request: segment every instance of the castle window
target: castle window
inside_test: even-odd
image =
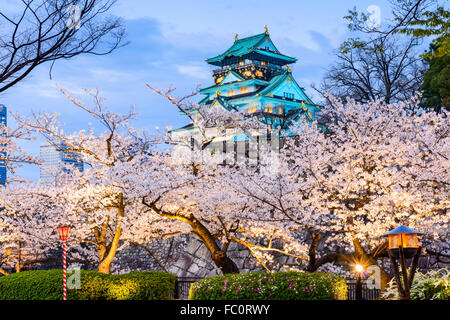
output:
[[[240,89],[240,93],[244,93],[248,92],[248,87],[244,86],[246,87],[241,87]]]
[[[285,98],[294,99],[295,95],[291,93],[285,92],[284,91],[283,95]]]
[[[282,107],[279,107],[278,113],[281,115],[283,112]]]

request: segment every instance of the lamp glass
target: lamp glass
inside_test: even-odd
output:
[[[389,249],[394,249],[398,248],[401,242],[400,234],[393,234],[388,236],[389,244]]]
[[[418,248],[418,239],[417,234],[404,234],[404,237],[403,246],[407,248]]]
[[[70,230],[70,227],[68,226],[61,226],[63,227],[58,227],[58,231],[61,241],[66,241],[68,238]]]

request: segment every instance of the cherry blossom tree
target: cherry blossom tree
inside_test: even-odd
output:
[[[150,167],[154,165],[159,166],[158,153],[152,149],[160,142],[160,137],[133,128],[129,122],[137,115],[133,108],[129,113],[122,115],[110,111],[105,107],[103,98],[99,96],[98,90],[86,90],[94,102],[92,107],[88,107],[82,102],[74,98],[66,90],[61,90],[76,106],[96,120],[105,130],[97,134],[93,127],[70,134],[65,134],[56,114],[36,114],[30,119],[26,119],[17,114],[16,119],[23,127],[41,134],[52,144],[59,148],[64,145],[64,152],[78,153],[86,169],[77,175],[76,170],[68,170],[74,174],[65,177],[58,173],[54,185],[47,188],[43,194],[52,201],[56,199],[63,204],[60,208],[60,219],[70,221],[77,234],[77,242],[90,244],[95,247],[99,272],[109,273],[111,264],[122,241],[136,241],[136,234],[126,232],[127,227],[143,225],[155,225],[154,221],[149,221],[146,215],[141,216],[142,206],[140,199],[134,197],[132,181],[126,184],[124,178],[131,171],[135,180],[146,174],[140,169],[144,163]],[[147,233],[146,238],[152,237]]]
[[[285,146],[279,155],[275,168],[269,175],[261,172],[260,168],[246,168],[229,180],[236,190],[245,198],[248,205],[246,215],[256,223],[269,219],[277,223],[284,222],[287,226],[281,230],[289,231],[298,230],[297,240],[308,244],[308,269],[312,271],[329,262],[359,263],[364,265],[377,264],[386,254],[387,243],[379,236],[401,224],[405,224],[424,232],[424,246],[430,250],[438,244],[448,248],[449,160],[448,116],[437,115],[433,113],[408,114],[409,106],[414,101],[392,104],[375,101],[359,104],[349,99],[345,104],[331,97],[334,106],[322,111],[331,119],[326,129],[319,127],[316,122],[311,125],[301,124],[292,129],[296,138],[286,139]],[[383,283],[387,280],[387,274],[382,272]]]
[[[66,185],[57,187],[35,183],[11,184],[0,190],[0,204],[2,208],[0,216],[0,244],[11,252],[2,259],[2,264],[11,268],[14,263],[15,272],[20,272],[23,268],[42,263],[62,260],[61,256],[56,256],[55,251],[61,246],[57,228],[64,224],[80,224],[75,214],[69,215],[74,212],[66,200],[66,192],[71,191]],[[87,247],[80,247],[78,242],[71,240],[79,238],[83,235],[83,230],[77,228],[71,231],[71,239],[68,243],[69,249],[68,261],[86,264],[91,264],[95,261],[91,257],[96,253]],[[1,267],[0,272],[6,276],[9,272]]]
[[[179,98],[173,96],[173,89],[165,90],[155,89],[147,85],[152,90],[167,99],[189,118],[194,129],[190,136],[168,135],[169,143],[179,146],[169,151],[164,173],[160,172],[160,184],[149,189],[151,183],[140,179],[143,204],[155,213],[168,219],[182,222],[184,226],[179,232],[192,233],[198,237],[209,251],[216,266],[224,273],[237,273],[239,269],[233,260],[228,257],[227,252],[231,243],[236,242],[247,246],[267,270],[266,264],[260,257],[260,251],[290,253],[271,245],[263,246],[252,244],[251,247],[244,237],[261,239],[262,234],[278,234],[288,238],[288,234],[281,232],[281,227],[270,223],[263,224],[260,218],[258,225],[246,216],[246,202],[238,199],[240,195],[228,183],[224,183],[238,168],[239,164],[233,161],[235,155],[228,153],[216,153],[209,147],[218,139],[229,138],[233,135],[243,133],[250,136],[254,130],[267,131],[267,125],[232,106],[228,108],[211,108],[188,101],[193,94]]]
[[[4,197],[6,210],[12,218],[30,219],[32,208],[39,208],[31,220],[44,215],[48,225],[53,229],[63,219],[74,225],[76,243],[91,244],[95,250],[82,253],[96,257],[99,271],[107,273],[121,244],[141,246],[153,239],[192,233],[205,244],[214,262],[224,273],[239,272],[237,265],[228,255],[228,247],[234,242],[246,246],[267,271],[277,267],[273,254],[285,254],[297,260],[299,268],[315,271],[331,263],[342,262],[349,264],[380,264],[386,255],[386,243],[379,236],[400,224],[406,224],[425,233],[423,245],[430,251],[444,251],[448,238],[449,160],[448,116],[425,112],[409,114],[409,105],[416,101],[391,104],[376,101],[360,104],[349,99],[345,104],[332,98],[333,106],[322,110],[330,121],[325,129],[316,123],[299,123],[280,135],[284,138],[284,148],[262,150],[259,163],[245,161],[230,163],[226,154],[212,152],[208,147],[218,138],[238,132],[248,133],[260,129],[261,123],[238,110],[216,108],[211,110],[172,96],[171,91],[155,90],[190,117],[198,131],[187,143],[172,134],[150,135],[144,131],[133,128],[130,123],[136,113],[133,109],[127,115],[119,115],[106,109],[97,91],[88,91],[94,99],[94,107],[88,107],[62,90],[72,102],[102,124],[106,130],[99,134],[92,128],[69,135],[64,133],[55,115],[39,114],[30,119],[16,117],[23,128],[41,133],[52,143],[65,146],[66,151],[79,153],[87,167],[83,173],[61,174],[54,185],[35,189],[28,203],[16,196]],[[163,151],[157,147],[162,141],[181,147]],[[11,234],[19,233],[19,224],[11,224]],[[9,195],[31,192],[18,189]],[[386,283],[387,273],[383,272],[382,276]],[[37,221],[29,226],[36,229]]]

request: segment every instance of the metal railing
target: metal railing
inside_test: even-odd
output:
[[[379,298],[380,294],[380,289],[372,288],[373,287],[368,287],[366,283],[363,282],[361,283],[362,287],[362,300],[375,300]],[[350,300],[357,300],[356,293],[356,282],[351,280],[346,282],[348,287],[347,295],[347,299]]]
[[[202,279],[203,278],[189,277],[178,277],[175,284],[175,289],[174,298],[177,299],[184,300],[188,299],[189,291],[191,284],[198,281]]]
[[[175,289],[174,298],[184,300],[188,299],[189,292],[190,286],[191,288],[192,283],[197,282],[203,278],[189,277],[179,277],[176,281]],[[376,300],[380,295],[380,289],[372,288],[368,287],[366,283],[362,282],[362,300]],[[356,300],[356,284],[354,280],[349,280],[346,282],[348,286],[347,297],[348,300]]]
[[[225,66],[225,67],[213,70],[213,75],[215,75],[219,73],[224,73],[229,71],[230,70],[234,70],[238,69],[247,68],[253,66],[260,68],[264,68],[273,72],[282,71],[286,70],[285,69],[281,67],[277,67],[272,65],[266,65],[251,63],[247,63],[245,64],[241,64],[243,65],[236,64],[233,66]]]

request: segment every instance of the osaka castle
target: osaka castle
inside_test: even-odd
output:
[[[304,89],[295,80],[289,65],[295,63],[297,59],[283,54],[277,49],[271,38],[266,25],[264,33],[240,39],[236,34],[233,45],[220,54],[205,61],[216,68],[212,72],[214,84],[199,91],[204,96],[198,103],[211,108],[221,108],[238,110],[246,113],[269,125],[274,129],[287,129],[289,124],[298,121],[311,121],[315,119],[315,114],[319,109],[306,94]],[[233,134],[218,138],[211,144],[211,148],[224,151],[226,143],[248,141],[248,134],[238,133]],[[181,128],[171,131],[172,135],[186,141],[186,138],[192,140],[196,135],[197,131],[194,122]]]

